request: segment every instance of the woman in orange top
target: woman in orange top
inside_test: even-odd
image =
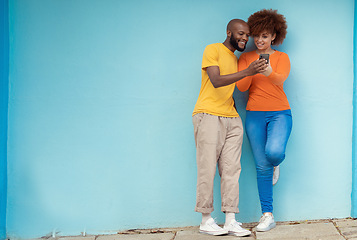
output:
[[[257,231],[267,231],[276,226],[272,212],[273,210],[273,174],[276,181],[279,173],[279,164],[285,159],[285,150],[292,126],[292,119],[290,107],[286,96],[283,89],[283,84],[290,72],[290,63],[288,54],[272,49],[270,45],[277,45],[282,43],[286,35],[287,24],[283,15],[278,14],[276,10],[268,10],[264,9],[253,14],[248,19],[248,24],[257,49],[254,51],[242,54],[239,59],[238,66],[239,70],[247,68],[249,64],[260,57],[260,54],[269,54],[269,59],[267,62],[267,70],[261,74],[256,75],[245,78],[235,83],[240,91],[245,91],[249,89],[249,97],[246,109],[246,132],[251,145],[256,165],[258,189],[263,216],[261,218],[257,227]]]

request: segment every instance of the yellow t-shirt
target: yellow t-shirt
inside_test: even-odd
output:
[[[192,115],[199,113],[207,113],[213,115],[227,117],[238,117],[238,113],[234,107],[233,94],[235,87],[235,83],[215,89],[209,78],[207,73],[206,68],[210,66],[218,66],[220,70],[220,75],[225,75],[235,73],[238,71],[237,58],[234,53],[221,43],[216,43],[207,46],[204,51],[203,55],[202,64],[202,70],[201,68],[202,76],[201,89]]]

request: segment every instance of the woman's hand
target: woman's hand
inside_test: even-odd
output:
[[[260,73],[267,77],[271,74],[273,70],[272,69],[271,64],[270,66],[270,61],[267,65],[267,67],[265,71]]]

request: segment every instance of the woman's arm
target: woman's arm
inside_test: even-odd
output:
[[[272,81],[275,85],[280,85],[284,83],[284,82],[287,78],[290,72],[290,61],[288,55],[284,53],[282,53],[278,58],[277,66],[275,71],[274,71],[269,63],[268,69],[264,72],[262,74],[268,77],[268,79]]]

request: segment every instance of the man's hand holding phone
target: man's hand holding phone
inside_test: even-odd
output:
[[[248,69],[248,76],[251,76],[256,74],[265,72],[267,70],[268,66],[268,65],[265,59],[259,59],[254,61],[248,66],[247,71]]]

